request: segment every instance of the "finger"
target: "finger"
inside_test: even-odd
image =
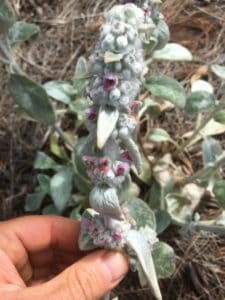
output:
[[[68,266],[67,264],[59,264],[55,265],[56,264],[49,266],[45,266],[33,269],[33,271],[32,282],[38,280],[44,279],[50,276],[52,276],[54,277],[64,271]]]
[[[67,218],[60,217],[40,216],[33,216],[29,217],[24,217],[1,223],[1,230],[13,231],[23,244],[27,251],[32,253],[39,252],[45,250],[49,248],[56,249],[60,249],[66,251],[75,252],[79,252],[78,242],[77,242],[80,230],[79,222],[76,222]]]
[[[31,256],[29,257],[31,264],[33,267],[34,268],[42,267],[53,264],[54,260],[54,250],[52,249],[48,249],[37,253],[33,253],[29,255]]]
[[[112,289],[122,280],[128,270],[128,265],[127,261],[121,253],[111,252],[102,250],[88,255],[67,269],[57,277],[38,287],[32,287],[21,291],[18,300],[29,300],[38,295],[39,299],[58,300],[62,299],[73,300],[91,300],[99,298]]]
[[[59,250],[50,249],[42,251],[40,251],[42,252],[30,254],[30,257],[29,257],[31,264],[34,268],[41,267],[54,264],[64,263],[68,265],[72,264],[73,263],[77,260],[81,258],[81,255],[77,255],[76,253],[67,252],[63,252]]]
[[[25,287],[25,283],[24,283],[15,267],[6,253],[1,250],[0,251],[0,266],[1,264],[0,273],[0,285],[7,284],[13,284],[19,287]]]
[[[5,223],[0,223],[0,250],[6,253],[9,258],[19,272],[25,268],[29,263],[29,259],[28,254],[26,250],[18,237],[6,226],[7,222],[3,222]]]

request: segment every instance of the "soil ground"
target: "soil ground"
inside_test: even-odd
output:
[[[117,1],[91,0],[87,1],[69,0],[11,0],[19,19],[37,23],[41,29],[39,37],[34,41],[29,42],[16,50],[18,62],[24,70],[40,83],[55,79],[67,79],[71,78],[77,58],[81,55],[88,57],[98,36],[98,29],[102,22],[102,12],[112,6]],[[225,64],[225,0],[167,0],[163,7],[163,12],[171,29],[171,41],[180,43],[189,48],[194,55],[194,61],[186,63],[164,64],[157,64],[157,72],[173,76],[180,80],[188,87],[190,79],[195,75],[200,78],[208,79],[217,89],[220,85],[220,81],[209,72],[207,66],[212,63]],[[48,147],[48,140],[46,140],[46,128],[39,124],[22,120],[16,115],[14,105],[7,90],[7,73],[4,68],[0,66],[0,88],[1,92],[0,101],[0,213],[1,219],[7,219],[24,214],[23,209],[23,203],[25,195],[33,190],[35,183],[35,172],[32,167],[36,151]],[[159,281],[165,300],[184,300],[197,299],[220,300],[225,299],[225,237],[221,235],[194,233],[190,236],[180,232],[177,227],[170,227],[160,238],[174,247],[177,258],[177,270],[171,279]],[[156,122],[160,122],[160,126],[166,128],[173,137],[178,138],[191,129],[193,123],[181,113],[173,109],[164,112]],[[143,300],[151,298],[149,289],[141,289],[134,274],[132,274],[116,289],[115,294],[122,300],[138,299]],[[199,209],[206,217],[218,213],[218,207],[214,199],[203,199]],[[199,169],[199,157],[193,154],[192,161],[192,169]],[[220,138],[223,145],[225,141],[223,134]]]

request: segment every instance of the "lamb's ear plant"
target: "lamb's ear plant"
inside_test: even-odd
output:
[[[215,97],[212,86],[202,81],[195,82],[190,93],[186,94],[184,89],[178,81],[165,75],[153,76],[145,75],[152,72],[152,63],[167,61],[192,61],[192,55],[186,48],[175,43],[169,43],[169,29],[159,10],[160,0],[122,0],[105,14],[105,23],[101,28],[100,37],[90,58],[89,66],[84,57],[79,58],[75,69],[73,81],[69,82],[57,80],[47,82],[42,85],[38,84],[22,71],[16,60],[16,48],[18,44],[37,34],[40,29],[35,25],[22,22],[16,22],[14,13],[7,0],[2,0],[0,4],[0,61],[6,66],[9,73],[9,89],[16,103],[26,118],[43,123],[52,129],[46,133],[50,136],[50,150],[54,158],[40,150],[37,154],[34,167],[42,172],[37,176],[38,185],[33,193],[27,196],[25,207],[26,211],[36,211],[42,209],[42,214],[66,214],[70,211],[70,217],[81,220],[80,248],[87,251],[97,248],[116,249],[125,253],[129,258],[131,269],[138,272],[141,286],[149,285],[156,299],[162,299],[157,278],[169,277],[175,270],[175,257],[172,247],[159,241],[156,235],[163,232],[172,222],[183,227],[190,233],[193,229],[218,232],[224,232],[225,216],[224,212],[214,221],[200,221],[198,214],[193,216],[194,209],[201,198],[206,192],[217,199],[221,207],[225,210],[225,182],[221,175],[221,169],[225,162],[225,154],[219,142],[210,136],[225,132],[225,111],[224,86]],[[143,118],[149,119],[158,117],[165,102],[182,110],[192,117],[197,117],[194,130],[182,137],[182,142],[175,140],[162,128],[151,128],[147,132],[148,143],[171,143],[174,151],[156,159],[139,150],[136,137],[136,127]],[[179,165],[174,162],[174,158],[182,159],[202,139],[203,168],[188,177]],[[62,130],[62,117],[67,113],[74,115],[76,133],[69,135]],[[149,187],[149,193],[143,200],[139,199],[139,189],[131,177],[137,177],[140,182]],[[225,67],[213,64],[209,69],[223,80],[225,79]],[[78,131],[86,123],[89,132],[89,136],[80,138]],[[50,195],[53,203],[43,208],[43,200]],[[143,86],[149,95],[138,101]],[[88,96],[84,95],[87,88]],[[74,185],[77,191],[74,195]]]
[[[142,285],[149,285],[156,299],[162,299],[157,277],[169,276],[174,270],[175,259],[173,250],[167,245],[158,241],[156,230],[156,223],[154,214],[147,204],[140,199],[129,196],[129,191],[131,184],[130,171],[133,164],[136,169],[136,173],[140,173],[142,168],[142,161],[138,146],[134,139],[134,131],[137,124],[137,118],[139,103],[136,99],[140,90],[145,69],[144,48],[146,47],[151,55],[155,49],[163,48],[170,38],[168,28],[158,10],[158,3],[142,1],[139,7],[132,3],[114,6],[105,16],[106,22],[101,28],[100,38],[90,59],[92,79],[90,83],[89,94],[92,104],[87,112],[89,135],[82,148],[83,160],[87,169],[87,173],[93,185],[89,198],[91,208],[86,209],[82,215],[81,226],[81,232],[79,242],[81,250],[91,250],[96,248],[117,249],[125,252],[129,259],[132,270],[137,271]],[[180,99],[183,107],[184,97]],[[176,85],[171,78],[171,84]]]

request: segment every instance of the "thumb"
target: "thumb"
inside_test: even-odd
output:
[[[122,254],[118,252],[101,250],[88,255],[67,269],[54,279],[43,285],[33,289],[37,289],[37,298],[35,298],[35,294],[32,295],[32,289],[29,292],[28,298],[24,297],[23,299],[37,299],[59,300],[63,299],[70,300],[91,300],[99,298],[112,289],[123,279],[128,270],[128,263],[126,259]]]

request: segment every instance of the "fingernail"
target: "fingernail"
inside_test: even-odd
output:
[[[111,277],[111,282],[114,282],[122,280],[122,279],[126,274],[128,271],[128,261],[123,254],[122,254],[118,252],[107,252],[107,253],[103,255],[102,260],[103,258],[103,262],[108,270],[109,273]]]

